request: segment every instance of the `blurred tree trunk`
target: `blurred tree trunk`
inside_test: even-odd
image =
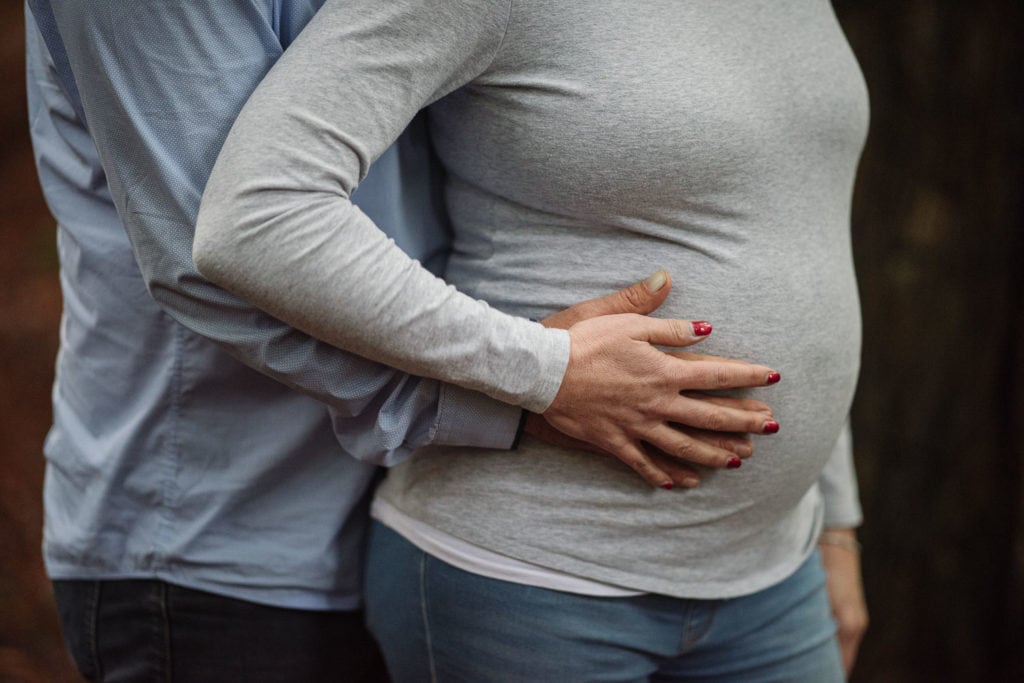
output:
[[[866,522],[863,532],[866,581],[873,621],[855,677],[861,681],[1024,681],[1024,523],[1021,431],[1024,423],[1024,255],[1022,190],[1024,157],[1023,2],[958,3],[921,0],[897,3],[843,0],[833,3],[863,68],[872,96],[872,130],[861,167],[854,211],[854,243],[865,316],[863,371],[853,417]]]
[[[40,550],[42,519],[40,496],[43,471],[42,442],[50,421],[49,396],[52,380],[61,297],[56,279],[55,225],[42,199],[29,145],[24,82],[22,3],[0,4],[0,119],[0,185],[3,189],[3,205],[0,214],[0,309],[0,682],[49,683],[78,680],[61,641],[50,585],[45,576]]]

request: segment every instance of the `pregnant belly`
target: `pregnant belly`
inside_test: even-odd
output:
[[[710,320],[715,332],[693,350],[759,362],[778,369],[783,379],[776,385],[734,392],[768,401],[782,427],[778,435],[754,437],[756,453],[738,470],[704,470],[698,489],[666,492],[650,487],[614,458],[556,448],[526,437],[516,453],[464,448],[427,449],[393,470],[378,493],[398,508],[436,528],[493,551],[553,569],[630,588],[683,597],[718,597],[741,594],[778,581],[798,565],[813,531],[821,502],[813,489],[842,429],[855,387],[859,355],[860,321],[852,263],[844,250],[806,250],[782,264],[746,253],[732,257],[713,250],[690,249],[653,239],[607,244],[589,234],[574,241],[525,240],[477,259],[456,253],[449,271],[450,282],[512,314],[540,318],[580,300],[603,294],[640,279],[659,266],[668,269],[674,278],[674,291],[657,316]]]
[[[828,241],[796,240],[768,251],[753,243],[724,243],[706,239],[695,248],[647,236],[583,233],[568,237],[539,227],[511,238],[492,236],[493,247],[484,259],[455,254],[447,275],[453,284],[507,312],[538,319],[586,298],[602,295],[640,279],[659,266],[673,275],[673,292],[655,316],[707,320],[715,327],[711,336],[691,350],[768,365],[779,371],[784,379],[776,386],[739,391],[730,394],[755,397],[771,404],[782,429],[777,436],[757,438],[755,457],[745,464],[744,498],[750,502],[764,497],[798,499],[817,478],[850,407],[859,366],[860,318],[856,282],[847,240],[837,238]]]

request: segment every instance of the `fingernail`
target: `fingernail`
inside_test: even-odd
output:
[[[700,480],[695,477],[687,477],[683,479],[682,484],[685,488],[695,488],[700,485]]]
[[[650,293],[656,293],[662,288],[663,288],[667,281],[667,274],[664,270],[658,269],[643,282]]]
[[[661,485],[661,488],[667,490],[671,490],[674,488],[674,484],[671,482],[666,482]]]
[[[777,383],[781,380],[781,375],[777,372],[773,371],[768,374],[766,383],[769,385]]]
[[[727,469],[736,469],[742,466],[742,460],[738,457],[734,456],[728,460],[727,465]]]
[[[775,421],[766,421],[763,427],[763,434],[774,434],[778,432],[781,426]]]
[[[705,321],[694,321],[692,325],[695,336],[706,336],[710,334],[712,330],[711,324]]]

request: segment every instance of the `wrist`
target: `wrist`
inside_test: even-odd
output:
[[[819,546],[826,546],[842,548],[855,554],[860,554],[862,547],[858,540],[854,529],[825,528],[820,534],[817,542]]]

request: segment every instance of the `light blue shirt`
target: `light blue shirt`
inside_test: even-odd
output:
[[[322,3],[318,0],[239,0],[228,2],[29,0],[27,48],[31,126],[41,184],[57,224],[64,308],[53,398],[54,423],[46,442],[44,556],[52,579],[156,578],[223,595],[286,607],[325,609],[358,607],[366,493],[378,464],[394,464],[421,445],[436,444],[508,448],[522,411],[464,390],[398,373],[312,339],[202,279],[191,263],[193,227],[202,192],[222,141],[250,92]],[[438,226],[428,141],[409,134],[378,161],[355,199],[406,251],[437,268],[443,261],[445,238]]]

